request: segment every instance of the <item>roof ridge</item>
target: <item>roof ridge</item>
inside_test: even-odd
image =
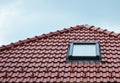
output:
[[[93,26],[91,26],[87,24],[83,25],[77,25],[73,27],[67,28],[62,29],[64,30],[58,30],[54,32],[46,33],[48,34],[43,34],[39,36],[35,36],[31,38],[28,38],[24,40],[19,40],[18,42],[7,44],[9,45],[2,45],[0,48],[0,50],[5,50],[3,49],[9,48],[20,45],[21,44],[22,44],[33,41],[37,39],[41,39],[56,35],[58,35],[62,33],[71,31],[72,30],[78,29],[82,28],[80,29],[85,28],[90,29],[98,32],[102,32],[108,34],[106,35],[114,36],[120,38],[120,33],[116,33],[112,31],[108,31],[107,29],[101,29],[100,27],[96,27],[92,25]]]
[[[106,29],[101,29],[103,28],[92,26],[94,25],[91,26],[87,24],[86,24],[83,26],[89,29],[96,30],[94,31],[102,32],[108,35],[118,37],[120,38],[120,33],[115,33],[114,31],[110,31]]]

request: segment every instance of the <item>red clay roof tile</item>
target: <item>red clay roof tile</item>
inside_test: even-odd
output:
[[[117,34],[113,32],[109,31],[105,29],[102,29],[98,27],[86,25],[76,25],[78,26],[67,28],[69,29],[65,28],[63,30],[59,30],[55,32],[51,32],[47,34],[44,34],[40,36],[36,36],[32,38],[28,38],[25,40],[21,40],[15,43],[12,43],[8,45],[3,45],[0,49],[0,82],[59,82],[109,82],[120,82],[120,65],[119,61],[120,57],[119,58],[120,50],[120,34]],[[82,41],[95,42],[99,42],[101,46],[102,60],[100,63],[76,63],[78,62],[71,63],[73,62],[66,63],[66,57],[68,45],[71,41]]]

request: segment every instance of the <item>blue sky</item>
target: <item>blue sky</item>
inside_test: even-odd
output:
[[[94,25],[101,28],[111,30],[109,31],[114,31],[118,33],[120,33],[120,4],[120,0],[0,0],[0,46],[4,44],[8,44],[12,42],[16,42],[19,40],[23,40],[29,37],[33,37],[37,35],[40,35],[44,33],[49,33],[47,32],[53,31],[60,30],[64,28],[68,28],[72,26],[84,24]]]

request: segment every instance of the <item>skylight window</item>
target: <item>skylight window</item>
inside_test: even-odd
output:
[[[88,45],[82,44],[84,45],[74,45],[73,48],[73,56],[96,56],[96,45]]]
[[[100,47],[99,43],[91,42],[73,42],[71,43],[70,44],[68,50],[67,57],[67,61],[100,61],[101,59],[100,51]]]

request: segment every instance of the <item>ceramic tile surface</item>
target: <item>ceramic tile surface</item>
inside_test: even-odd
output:
[[[62,29],[64,30],[59,30],[55,32],[51,32],[47,34],[44,34],[40,36],[36,36],[32,38],[28,38],[25,40],[21,40],[17,42],[9,44],[10,45],[4,45],[0,47],[0,82],[51,82],[75,82],[116,82],[120,83],[120,35],[113,32],[107,31],[109,30],[99,28],[94,26],[84,25],[81,25],[73,27]],[[66,57],[68,46],[71,41],[90,42],[99,42],[101,47],[101,51],[102,61],[97,63],[93,62],[80,62],[82,63],[74,62],[66,62]]]

